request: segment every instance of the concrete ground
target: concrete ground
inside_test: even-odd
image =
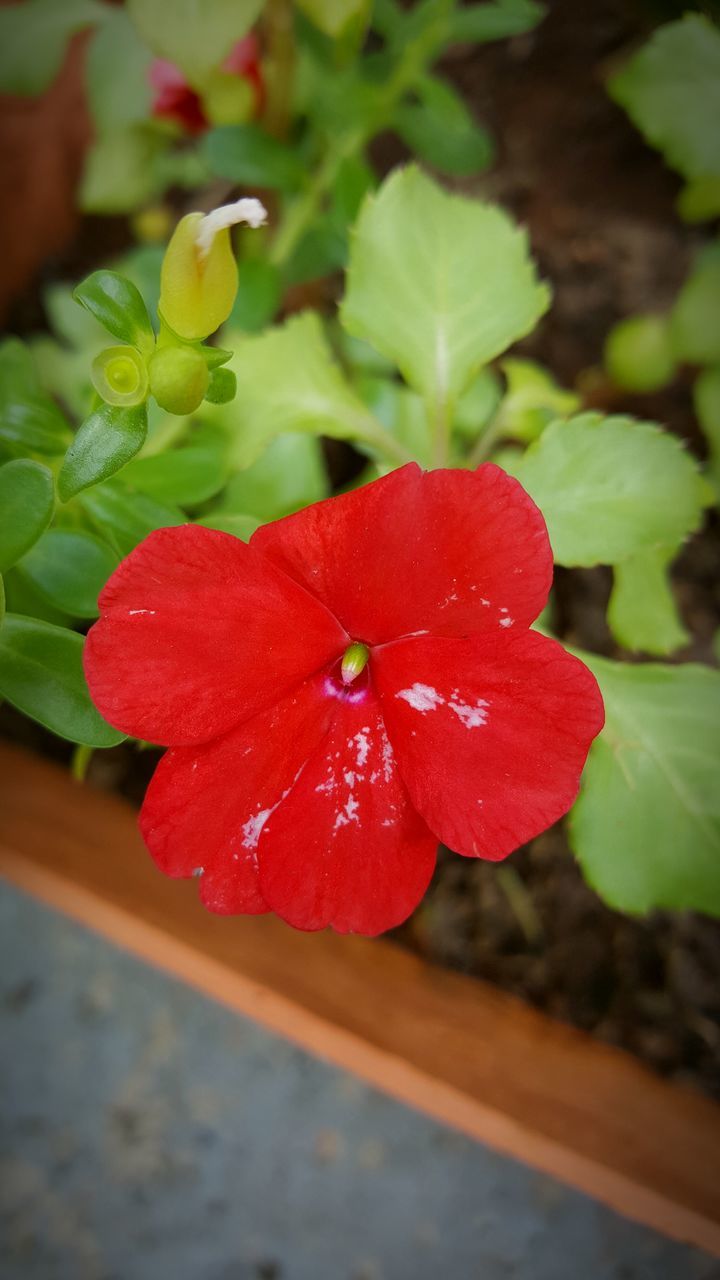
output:
[[[418,1115],[164,976],[5,886],[0,897],[0,1271],[1,1280],[439,1280],[720,1280],[720,1265],[698,1251],[668,1242],[557,1183]]]

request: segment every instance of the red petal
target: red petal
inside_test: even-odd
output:
[[[458,853],[499,860],[552,824],[572,806],[590,744],[603,725],[603,706],[597,683],[586,667],[558,644],[532,631],[459,640],[431,638],[401,641],[372,654],[373,679],[379,691],[388,732],[396,750],[399,767],[413,802],[437,837]]]
[[[149,80],[154,91],[152,106],[152,116],[173,120],[190,134],[199,134],[207,129],[208,122],[204,114],[199,96],[186,82],[183,72],[172,63],[161,59],[155,59],[149,69]]]
[[[164,755],[149,786],[140,816],[141,831],[155,862],[164,873],[176,878],[201,874],[200,894],[208,909],[225,914],[262,912],[268,910],[259,888],[256,849],[263,821],[286,793],[311,753],[319,746],[333,711],[315,678],[270,710],[261,713],[218,741],[201,746],[173,748]]]
[[[325,608],[266,559],[235,537],[199,526],[186,525],[152,532],[121,564],[100,595],[101,618],[90,630],[85,648],[85,671],[92,696],[103,717],[126,733],[163,744],[186,744],[213,739],[275,702],[344,649],[348,638]]]
[[[530,624],[545,605],[552,577],[552,555],[543,516],[518,482],[490,463],[473,472],[457,469],[424,473],[413,463],[377,481],[258,529],[251,542],[331,608],[353,638],[375,644],[420,631],[453,636]]]
[[[258,847],[261,892],[271,908],[293,926],[311,931],[331,925],[336,931],[375,935],[400,923],[412,912],[428,886],[435,864],[437,841],[412,808],[396,767],[377,699],[368,686],[359,696],[352,685],[345,695],[339,692],[333,722],[329,732],[300,775],[294,787],[264,825]]]

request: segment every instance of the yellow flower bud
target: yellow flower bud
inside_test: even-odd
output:
[[[258,200],[245,199],[207,214],[190,213],[179,222],[166,250],[161,273],[160,313],[167,325],[179,336],[190,341],[202,340],[220,327],[229,316],[237,293],[238,273],[230,239],[229,228],[237,222],[246,221],[252,226],[261,226],[267,216]]]

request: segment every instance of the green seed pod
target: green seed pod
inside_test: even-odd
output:
[[[635,315],[620,322],[611,330],[606,341],[604,354],[605,366],[610,377],[617,386],[634,393],[649,393],[659,390],[671,381],[675,370],[675,362],[671,346],[668,321],[663,315]]]
[[[158,349],[152,357],[149,364],[150,390],[160,406],[170,413],[182,416],[193,412],[201,403],[208,388],[210,375],[204,357],[191,347],[168,346]]]
[[[132,407],[143,403],[148,393],[148,373],[145,361],[135,348],[124,344],[103,349],[93,360],[91,371],[92,384],[100,397],[107,403],[115,406]]]

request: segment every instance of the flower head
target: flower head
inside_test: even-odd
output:
[[[475,471],[442,470],[425,473],[412,463],[371,484],[258,529],[249,544],[197,525],[153,532],[119,567],[100,596],[101,618],[89,632],[84,665],[93,700],[110,723],[132,735],[169,745],[147,792],[140,819],[143,836],[158,866],[170,876],[200,875],[200,895],[207,908],[222,913],[274,912],[298,928],[376,934],[401,922],[419,902],[433,873],[438,840],[463,855],[500,860],[566,813],[575,798],[589,745],[604,723],[602,701],[592,673],[556,642],[528,628],[546,603],[552,575],[552,557],[543,517],[518,482],[490,463]]]
[[[258,40],[254,34],[249,34],[236,43],[202,96],[188,83],[183,72],[171,62],[156,58],[149,67],[149,78],[153,92],[152,113],[156,118],[170,120],[192,135],[202,134],[213,124],[231,123],[244,119],[247,115],[259,116],[263,109],[265,97],[264,82],[260,65]]]

